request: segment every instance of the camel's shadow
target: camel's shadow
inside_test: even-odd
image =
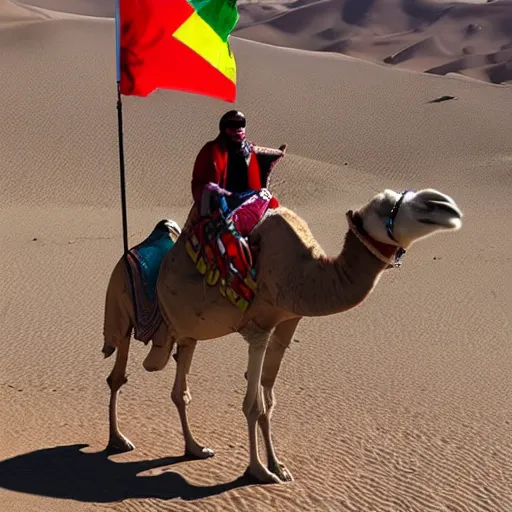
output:
[[[152,460],[120,463],[109,460],[107,452],[87,453],[80,450],[89,445],[77,444],[44,449],[17,456],[0,462],[0,487],[19,492],[63,499],[71,499],[83,502],[100,502],[104,503],[136,498],[149,498],[195,500],[223,493],[255,482],[244,476],[230,482],[211,486],[196,486],[188,482],[180,475],[174,472],[165,472],[156,476],[136,476],[141,472],[178,463],[189,459],[185,457],[170,457]]]

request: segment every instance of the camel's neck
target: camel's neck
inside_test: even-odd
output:
[[[372,254],[350,229],[346,236],[343,248],[339,256],[335,259],[316,259],[309,262],[304,278],[306,285],[299,304],[297,304],[299,311],[293,311],[302,316],[321,316],[339,313],[357,306],[368,296],[377,283],[382,271],[386,269],[388,265]],[[381,254],[387,258],[392,258],[397,248],[375,244]]]

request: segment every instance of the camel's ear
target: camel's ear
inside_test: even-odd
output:
[[[279,147],[280,152],[281,150],[283,154],[284,157],[285,152],[286,154],[287,144],[284,144]]]

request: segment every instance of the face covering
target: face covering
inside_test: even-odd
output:
[[[232,120],[228,120],[223,127],[222,134],[228,148],[228,151],[232,151],[239,154],[245,158],[248,158],[250,153],[250,147],[248,142],[246,139],[245,130],[237,133],[227,133],[227,129],[245,128],[245,121]]]

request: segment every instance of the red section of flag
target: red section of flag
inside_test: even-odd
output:
[[[120,86],[121,94],[128,96],[147,96],[157,88],[178,90],[186,92],[216,97],[223,100],[233,102],[236,94],[236,85],[192,50],[173,37],[174,32],[196,11],[186,0],[120,0],[120,61],[121,67]]]

